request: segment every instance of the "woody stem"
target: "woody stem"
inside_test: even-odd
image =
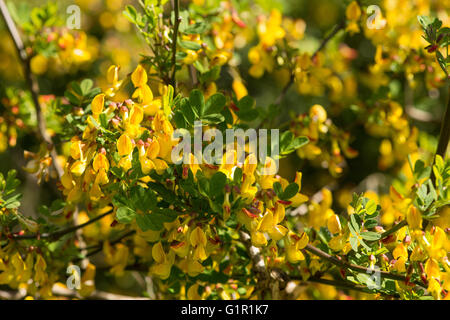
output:
[[[64,229],[60,230],[50,233],[37,234],[25,235],[17,235],[13,236],[14,241],[15,240],[19,240],[40,239],[48,239],[51,241],[55,241],[59,239],[63,236],[72,232],[74,232],[87,226],[95,222],[112,213],[114,211],[110,211],[91,219],[85,223],[74,226]]]
[[[179,11],[179,0],[174,0],[174,19],[175,19],[174,23],[174,27],[172,43],[172,62],[173,70],[171,78],[171,84],[175,91],[176,89],[176,57],[177,45],[178,31],[180,22]]]
[[[445,158],[445,154],[450,140],[450,86],[448,86],[448,101],[444,115],[442,120],[439,138],[438,145],[436,153],[436,155],[440,155],[443,159]]]
[[[344,261],[332,256],[316,247],[310,244],[305,247],[305,250],[310,252],[317,256],[318,256],[331,263],[342,268],[361,272],[366,273],[373,273],[373,270],[368,268],[352,264]],[[408,280],[405,276],[393,274],[385,271],[378,271],[380,276],[380,277],[389,279],[402,281],[406,282]],[[414,284],[420,285],[418,282]]]
[[[41,139],[45,141],[49,148],[53,165],[57,173],[59,178],[63,175],[63,168],[59,165],[57,157],[58,156],[51,137],[46,130],[46,121],[39,102],[39,86],[35,77],[31,71],[30,62],[30,58],[26,51],[18,30],[14,22],[4,1],[5,0],[0,0],[0,10],[8,31],[13,41],[23,68],[25,78],[28,88],[31,93],[33,103],[35,108],[38,125],[38,133]]]

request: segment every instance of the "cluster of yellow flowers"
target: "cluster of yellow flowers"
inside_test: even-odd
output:
[[[306,25],[304,21],[300,19],[294,21],[290,19],[283,18],[281,13],[279,10],[273,9],[268,18],[262,15],[258,17],[257,28],[258,44],[250,49],[248,53],[248,59],[252,65],[249,70],[249,73],[252,77],[259,78],[263,76],[265,72],[272,73],[274,70],[277,63],[276,59],[278,51],[277,45],[281,45],[284,38],[288,41],[299,40],[303,37]]]
[[[226,151],[220,164],[210,164],[191,153],[185,155],[190,161],[181,165],[174,164],[171,151],[182,139],[172,139],[178,124],[174,114],[181,105],[192,107],[183,116],[203,119],[204,107],[218,90],[214,79],[197,84],[205,94],[199,99],[187,98],[187,86],[175,86],[158,83],[157,91],[150,76],[159,70],[142,62],[125,80],[119,77],[119,65],[112,65],[107,70],[102,92],[91,96],[85,108],[73,106],[73,112],[81,121],[67,146],[59,188],[63,194],[62,216],[48,214],[48,221],[62,226],[77,212],[77,224],[82,227],[83,243],[75,242],[76,250],[101,252],[111,274],[119,278],[129,269],[135,267],[151,276],[162,296],[196,299],[218,296],[223,299],[263,298],[255,272],[254,250],[258,252],[267,271],[279,270],[296,281],[333,280],[340,274],[345,281],[363,284],[356,274],[344,267],[348,261],[368,270],[378,267],[395,280],[396,291],[403,299],[421,296],[412,288],[419,283],[436,299],[450,299],[449,222],[449,162],[437,156],[428,176],[424,163],[419,161],[418,129],[410,125],[400,104],[389,96],[372,103],[359,101],[356,78],[375,91],[389,83],[393,66],[398,64],[413,88],[416,73],[425,72],[429,88],[438,88],[443,82],[436,72],[438,68],[432,57],[418,53],[423,46],[418,32],[407,33],[417,14],[428,14],[429,2],[416,0],[415,6],[399,1],[383,1],[384,15],[376,17],[374,29],[363,26],[364,14],[357,1],[350,2],[346,10],[346,24],[342,27],[350,36],[361,32],[377,47],[373,63],[366,71],[355,71],[350,64],[358,56],[355,50],[343,44],[328,54],[321,51],[290,56],[290,50],[304,35],[306,22],[282,17],[281,12],[273,9],[268,16],[258,16],[256,31],[258,43],[249,49],[250,76],[258,78],[281,67],[291,72],[291,82],[300,94],[317,97],[329,91],[330,111],[318,104],[312,104],[307,113],[295,116],[289,123],[288,133],[295,137],[308,136],[309,143],[296,150],[297,155],[327,169],[334,178],[340,177],[346,166],[346,159],[358,157],[358,151],[352,148],[350,131],[339,127],[330,119],[350,105],[358,107],[367,133],[381,139],[378,167],[383,171],[400,163],[401,191],[392,184],[387,195],[370,191],[352,197],[350,190],[341,190],[345,211],[339,214],[333,202],[333,191],[323,187],[312,199],[302,193],[302,172],[296,172],[293,183],[276,174],[265,175],[259,170],[271,168],[274,159],[259,164],[255,154],[248,152],[239,162],[236,150]],[[209,34],[187,32],[180,35],[178,53],[182,53],[181,71],[208,65],[207,70],[230,63],[235,96],[223,94],[225,109],[216,114],[222,121],[204,124],[202,128],[230,128],[241,123],[238,105],[248,93],[232,61],[235,48],[244,46],[235,38],[251,39],[231,1],[223,1],[220,19],[213,20]],[[6,220],[17,215],[20,223],[37,238],[20,238],[26,232],[13,233],[7,228],[0,230],[6,237],[0,248],[0,283],[15,289],[23,289],[31,296],[50,298],[66,261],[58,261],[50,246],[41,245],[39,224],[5,208],[1,201],[0,220],[3,227]],[[55,31],[48,31],[47,38],[61,49],[55,59],[37,55],[31,59],[31,70],[38,75],[87,63],[96,55],[95,48],[90,50],[88,37],[82,32]],[[25,170],[46,181],[51,177],[52,154],[43,144],[37,153],[25,152],[30,161]],[[0,151],[15,143],[17,120],[16,100],[1,101],[11,107],[11,118],[0,118]],[[89,263],[84,267],[79,293],[83,298],[95,291],[96,265]],[[317,285],[322,297],[343,297],[335,290],[325,290]],[[109,10],[117,14],[122,0],[107,0]],[[100,24],[107,30],[113,17],[107,13],[100,16]],[[123,202],[121,197],[133,202],[139,192],[146,194],[137,200],[142,206]],[[295,299],[308,297],[301,289],[292,294]],[[38,240],[31,246],[21,246],[19,240]],[[213,48],[205,44],[205,35],[213,40]],[[393,291],[384,286],[382,293],[389,295]],[[213,277],[226,277],[218,281],[208,281]],[[440,5],[436,3],[438,14],[443,15]],[[193,0],[200,7],[205,1]],[[247,247],[247,254],[242,255],[242,247]],[[196,25],[192,18],[187,24]],[[431,171],[434,179],[427,179]]]
[[[31,71],[38,76],[49,72],[52,74],[59,75],[74,71],[80,68],[85,68],[90,65],[90,63],[98,54],[98,46],[95,40],[89,38],[85,32],[81,31],[72,32],[71,30],[58,28],[54,27],[41,36],[46,38],[47,43],[54,43],[57,48],[57,54],[49,57],[43,54],[37,54],[33,56],[30,62]]]
[[[350,134],[335,126],[328,117],[325,109],[320,105],[316,105],[311,106],[308,114],[301,114],[290,124],[290,130],[297,136],[307,136],[310,141],[305,147],[297,150],[297,153],[300,158],[305,158],[311,161],[318,166],[326,166],[333,176],[338,176],[343,172],[343,168],[345,164],[345,158],[353,158],[357,156],[358,152],[349,146]]]
[[[139,65],[131,76],[132,82],[136,88],[132,96],[135,101],[127,100],[122,103],[108,102],[103,93],[96,96],[91,103],[92,119],[88,118],[88,123],[81,137],[74,137],[71,142],[70,157],[61,180],[68,203],[89,202],[91,208],[104,206],[110,203],[112,195],[107,192],[107,186],[112,183],[110,171],[113,167],[121,168],[126,172],[131,169],[134,149],[138,150],[137,155],[143,175],[140,179],[142,185],[153,180],[148,174],[154,169],[157,174],[163,174],[171,162],[170,153],[176,141],[172,141],[173,128],[161,109],[161,104],[153,105],[152,93],[147,84],[148,79],[146,71]],[[283,190],[289,185],[288,181],[280,177],[272,175],[257,175],[254,154],[249,155],[243,164],[237,163],[236,152],[225,154],[222,165],[214,167],[206,164],[200,165],[193,163],[186,165],[184,172],[191,170],[194,176],[199,170],[210,176],[217,172],[221,172],[231,179],[233,167],[242,166],[243,180],[238,190],[231,190],[226,193],[223,205],[224,223],[230,218],[231,211],[230,196],[243,198],[246,206],[237,213],[237,219],[250,232],[252,244],[259,247],[270,247],[271,252],[276,252],[277,241],[285,239],[285,256],[273,256],[272,263],[279,264],[285,259],[294,263],[304,259],[301,249],[308,243],[307,233],[297,234],[289,230],[285,224],[285,211],[287,207],[297,207],[309,198],[298,192],[286,201],[279,199],[273,192],[273,183],[279,182]],[[134,253],[146,261],[153,261],[149,273],[164,279],[168,279],[173,264],[192,278],[205,270],[201,263],[220,248],[220,241],[216,229],[214,220],[206,223],[196,222],[195,216],[186,214],[169,223],[164,223],[164,229],[159,231],[149,230],[144,232],[134,223],[137,233],[134,238],[135,245]],[[103,248],[107,263],[112,266],[111,272],[118,275],[122,274],[131,257],[128,247],[120,243],[113,246],[107,243]],[[103,134],[96,124],[105,115],[120,134],[115,145],[101,146],[97,143],[98,136]],[[295,178],[296,185],[301,186],[301,172]],[[145,132],[149,133],[146,142],[138,139]],[[269,235],[270,244],[266,237],[265,232]],[[100,209],[98,215],[106,210]]]
[[[404,162],[408,154],[411,154],[417,151],[418,131],[416,127],[411,128],[408,121],[405,117],[402,106],[394,101],[378,101],[379,104],[369,116],[365,126],[368,133],[374,136],[383,138],[379,150],[380,154],[379,163],[379,169],[384,170],[394,165],[396,161],[400,163]]]

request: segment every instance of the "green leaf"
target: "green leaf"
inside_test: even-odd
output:
[[[180,129],[181,128],[186,128],[187,126],[186,120],[181,111],[178,111],[174,113],[173,118],[174,123],[175,121],[176,128]]]
[[[240,99],[237,104],[238,109],[241,111],[247,110],[253,108],[255,104],[255,99],[250,96],[247,95]]]
[[[150,230],[157,231],[161,230],[163,228],[163,224],[157,222],[155,223],[154,219],[151,218],[151,214],[140,214],[136,216],[136,222],[140,229],[145,232],[146,231]]]
[[[227,178],[225,174],[221,172],[216,172],[212,177],[210,183],[210,193],[211,197],[217,196],[223,193],[227,180]]]
[[[210,114],[203,117],[202,120],[203,124],[207,125],[208,124],[216,124],[224,122],[225,119],[224,116],[218,113],[214,114]]]
[[[431,168],[429,167],[425,167],[425,165],[423,161],[421,160],[417,160],[414,167],[414,176],[416,180],[420,180],[429,177],[429,176],[431,172]]]
[[[371,215],[376,212],[377,208],[377,204],[372,200],[368,200],[370,201],[366,204],[365,208],[368,215]]]
[[[119,222],[124,224],[128,224],[132,222],[136,215],[136,212],[130,208],[128,207],[126,207],[122,206],[124,207],[119,207],[116,212],[116,217]]]
[[[102,127],[106,129],[108,125],[108,122],[107,117],[105,113],[103,113],[99,115],[99,120]]]
[[[233,179],[234,183],[239,184],[241,183],[242,179],[243,173],[241,168],[237,167],[234,171],[233,175]]]
[[[380,239],[381,237],[382,236],[378,233],[374,232],[367,231],[369,232],[365,232],[361,233],[361,237],[366,240],[371,241],[375,241]]]
[[[374,228],[374,227],[378,225],[378,221],[375,219],[369,219],[364,222],[364,226],[368,229]]]
[[[250,122],[257,119],[259,117],[259,113],[258,110],[254,109],[250,109],[246,110],[238,111],[237,114],[240,120],[247,122]]]
[[[123,10],[123,15],[131,22],[135,24],[137,24],[137,19],[136,21],[137,14],[136,9],[131,5],[127,5],[124,11]]]
[[[281,184],[279,182],[275,182],[273,185],[273,189],[277,196],[280,197],[280,196],[283,192]]]
[[[282,133],[280,139],[280,150],[281,154],[284,154],[289,147],[293,139],[293,133],[290,131],[286,131]]]
[[[358,215],[356,214],[351,214],[350,216],[351,226],[356,233],[359,233],[360,231],[360,219]]]
[[[185,120],[191,125],[193,125],[196,118],[197,117],[190,103],[189,104],[189,99],[185,98],[183,98],[180,103],[180,109]]]
[[[298,184],[294,183],[290,183],[282,193],[280,196],[280,199],[285,200],[287,200],[293,197],[298,193],[299,189],[299,188]]]
[[[422,26],[422,27],[427,28],[432,22],[431,23],[431,18],[427,16],[423,15],[419,15],[417,18],[419,22]]]
[[[199,34],[203,33],[207,30],[208,26],[203,22],[197,22],[191,25],[190,25],[183,30],[183,33],[190,34]]]
[[[368,281],[370,277],[370,275],[363,273],[358,273],[356,276],[357,279],[360,283],[365,285]]]
[[[201,45],[195,42],[186,40],[181,40],[177,43],[179,43],[181,47],[185,49],[197,51],[201,49]]]
[[[352,236],[350,236],[349,241],[352,248],[356,253],[358,250],[358,239],[356,237]]]
[[[71,104],[76,106],[80,105],[80,101],[78,97],[71,92],[69,91],[65,91],[64,96],[68,99]]]
[[[212,114],[216,114],[221,112],[224,107],[226,103],[226,99],[224,95],[220,93],[216,93],[209,98],[206,103],[204,113],[205,115]]]
[[[88,94],[89,93],[93,86],[93,81],[90,79],[84,79],[80,84],[81,94],[84,96]]]
[[[7,195],[15,191],[15,190],[20,184],[20,180],[16,179],[17,171],[13,169],[9,171],[8,171],[6,180],[5,185],[5,194]]]
[[[196,112],[200,117],[204,115],[203,114],[205,109],[205,102],[204,97],[201,91],[197,89],[191,91],[189,98],[189,102]]]
[[[305,136],[299,136],[294,139],[289,147],[291,149],[295,150],[299,148],[304,146],[305,145],[309,142],[309,138]]]
[[[215,66],[210,69],[206,71],[204,69],[199,78],[201,83],[209,83],[215,81],[220,77],[221,67],[219,66]]]
[[[163,97],[163,102],[162,100],[164,114],[165,114],[167,118],[170,115],[171,111],[172,104],[173,100],[174,88],[170,85],[168,85],[168,89],[166,93]]]

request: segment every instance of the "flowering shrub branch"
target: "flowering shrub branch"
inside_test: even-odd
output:
[[[33,147],[36,152],[25,151],[25,171],[47,181],[55,167],[60,197],[40,207],[36,216],[23,215],[15,170],[0,176],[0,284],[12,290],[25,289],[28,298],[51,298],[55,296],[91,298],[99,296],[112,298],[96,289],[94,280],[99,272],[119,279],[132,270],[150,278],[157,298],[220,299],[274,299],[311,297],[304,285],[320,291],[321,285],[338,288],[331,298],[347,293],[358,297],[416,299],[449,299],[450,283],[448,220],[450,200],[450,160],[447,153],[450,130],[449,107],[445,111],[439,138],[433,140],[405,116],[400,87],[428,88],[431,96],[448,82],[448,28],[439,20],[420,16],[417,24],[416,11],[406,12],[404,21],[397,21],[392,6],[385,6],[386,18],[379,16],[370,24],[364,24],[361,3],[352,0],[345,8],[345,15],[324,39],[316,39],[316,50],[303,50],[306,21],[284,17],[279,10],[264,11],[256,5],[222,1],[219,7],[195,0],[185,8],[178,0],[142,0],[138,9],[128,4],[123,9],[124,22],[134,25],[150,50],[124,74],[117,62],[105,67],[105,77],[69,82],[62,97],[40,95],[36,75],[48,76],[49,61],[71,61],[71,68],[89,69],[94,52],[89,52],[85,33],[63,29],[52,17],[56,9],[52,4],[31,10],[29,19],[21,18],[0,0],[0,9],[21,61],[30,98],[13,89],[3,102],[12,108],[3,117],[9,136],[5,150],[26,134],[25,127],[37,132],[45,144]],[[245,79],[276,78],[281,91],[267,107],[249,95]],[[304,112],[290,108],[289,120],[274,130],[274,121],[282,114],[280,105],[294,85]],[[83,261],[77,292],[55,289],[56,283],[64,280],[66,268],[74,266]],[[360,60],[347,38],[357,34],[373,47],[373,61]],[[388,180],[357,194],[353,182],[381,174]],[[296,159],[295,177],[284,179],[284,170],[291,158]],[[28,36],[26,49],[15,24]],[[1,296],[19,298],[8,290]],[[421,31],[428,46],[419,41]],[[341,31],[346,37],[340,38],[332,41]],[[262,12],[255,18],[252,9]],[[327,182],[334,189],[322,188]],[[98,260],[108,267],[97,267]]]

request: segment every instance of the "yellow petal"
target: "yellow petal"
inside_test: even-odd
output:
[[[131,78],[133,83],[135,87],[140,87],[146,84],[148,79],[147,76],[147,74],[144,68],[140,65],[139,64],[133,73],[132,72]]]
[[[117,149],[120,156],[128,155],[131,154],[133,147],[130,137],[126,134],[124,132],[119,138],[117,142]]]
[[[104,102],[105,94],[97,94],[92,101],[91,105],[92,113],[95,115],[102,113],[104,106]]]
[[[130,124],[136,125],[141,123],[142,122],[144,113],[142,108],[136,105],[133,105],[130,112],[130,119],[129,117]]]
[[[109,162],[105,155],[101,153],[98,153],[95,157],[93,163],[93,168],[95,172],[100,171],[98,170],[103,169],[106,171],[110,170],[109,169]]]
[[[194,246],[194,247],[199,245],[204,246],[206,246],[207,241],[206,236],[203,231],[200,227],[196,227],[192,232],[190,236],[190,241],[192,246]]]
[[[270,230],[274,227],[275,223],[274,222],[274,218],[273,213],[269,210],[268,210],[261,220],[260,224],[258,228],[259,231],[265,232]]]
[[[160,150],[160,146],[158,140],[153,140],[150,144],[146,152],[147,157],[151,158],[149,159],[154,159],[158,157]]]
[[[298,241],[296,245],[297,249],[302,249],[306,247],[309,242],[309,238],[306,232],[303,232]]]
[[[281,225],[275,225],[269,232],[269,236],[270,236],[272,240],[278,241],[282,239],[286,234],[288,231],[289,230],[285,227]]]
[[[327,221],[327,226],[331,233],[334,234],[339,233],[341,230],[341,226],[339,218],[336,214],[333,214]]]
[[[158,263],[162,263],[165,261],[166,257],[166,255],[162,246],[161,242],[157,242],[152,248],[152,256],[154,260]]]
[[[71,173],[76,176],[78,177],[82,175],[84,172],[86,168],[86,163],[83,161],[82,161],[79,160],[72,164],[71,169]]]
[[[263,233],[261,232],[256,231],[251,233],[251,240],[253,245],[256,246],[264,246],[267,244],[267,240]]]

